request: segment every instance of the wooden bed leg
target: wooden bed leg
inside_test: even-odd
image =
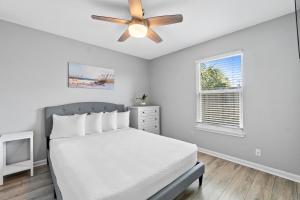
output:
[[[199,179],[199,186],[201,187],[202,186],[203,178],[203,174]]]

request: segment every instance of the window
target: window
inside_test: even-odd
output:
[[[242,106],[243,98],[243,87],[242,72],[243,56],[241,52],[235,52],[233,53],[197,61],[197,117],[198,127],[209,131],[220,132],[233,135],[243,135],[242,128],[243,130],[243,111]]]

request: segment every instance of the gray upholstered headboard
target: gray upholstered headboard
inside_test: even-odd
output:
[[[95,112],[109,112],[117,110],[120,112],[126,111],[124,105],[118,104],[109,103],[101,102],[82,102],[80,103],[75,103],[62,105],[58,106],[46,107],[45,110],[45,134],[47,138],[47,149],[49,149],[49,137],[51,133],[52,129],[53,122],[52,119],[53,114],[60,115],[66,115],[81,114]]]

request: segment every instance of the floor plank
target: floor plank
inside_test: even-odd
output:
[[[54,200],[54,195],[53,190],[52,192],[46,195],[35,198],[32,200]]]
[[[215,159],[214,161],[205,165],[205,172],[203,181],[203,185],[205,185],[211,181],[212,179],[213,181],[216,171],[217,171],[224,167],[227,163],[228,165],[228,161],[226,161],[222,159]]]
[[[54,185],[50,184],[42,187],[40,187],[25,194],[20,195],[10,199],[13,200],[39,200],[47,198],[54,199],[54,196],[52,196],[50,197],[49,194],[53,194],[53,186]]]
[[[203,155],[201,156],[200,154],[200,161],[204,163],[205,165],[205,172],[203,180],[203,186],[201,187],[199,187],[198,181],[196,181],[188,188],[187,188],[185,192],[180,195],[177,199],[179,200],[186,199],[193,199],[203,187],[213,179],[214,175],[215,172],[219,169],[225,166],[225,165],[229,162],[224,160],[204,154],[204,156]],[[205,155],[206,158],[204,158]]]
[[[272,193],[271,200],[298,200],[297,187],[297,183],[291,181],[283,178],[277,177],[276,176],[275,180]]]
[[[212,179],[207,183],[202,186],[202,190],[199,190],[199,193],[192,199],[207,200],[215,200],[219,199],[219,198],[224,191],[226,187],[230,184],[237,171],[238,171],[241,166],[237,164],[229,162],[228,162],[221,168],[220,168],[214,172],[214,175]]]
[[[17,187],[18,185],[25,184],[30,180],[33,178],[42,174],[48,173],[49,175],[49,170],[47,166],[39,166],[41,167],[36,167],[34,171],[34,177],[29,177],[30,172],[28,171],[14,174],[14,175],[5,176],[4,179],[4,185],[0,186],[0,192],[7,189]]]
[[[257,171],[255,178],[245,199],[248,200],[252,200],[256,199],[263,200],[270,200],[275,179],[275,176],[268,174],[263,172]]]
[[[42,187],[49,186],[47,185],[52,185],[52,181],[49,172],[31,177],[29,176],[27,180],[25,181],[18,182],[18,184],[12,187],[9,187],[2,190],[1,193],[0,199],[11,199],[24,195],[29,194],[34,191]]]
[[[238,200],[245,199],[246,196],[254,179],[257,172],[256,170],[246,167],[242,166],[237,172],[232,181],[230,185],[228,185],[228,186],[220,198],[220,200]]]
[[[218,158],[205,154],[201,153],[199,153],[198,156],[198,160],[199,160],[205,164],[208,164]]]

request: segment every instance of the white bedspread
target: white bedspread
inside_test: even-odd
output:
[[[118,199],[127,200],[139,200],[146,199],[153,195],[167,185],[194,166],[197,160],[197,149],[196,145],[130,128],[126,129],[79,137],[56,139],[51,140],[50,145],[50,156],[59,187],[61,191],[64,200],[114,200]]]

